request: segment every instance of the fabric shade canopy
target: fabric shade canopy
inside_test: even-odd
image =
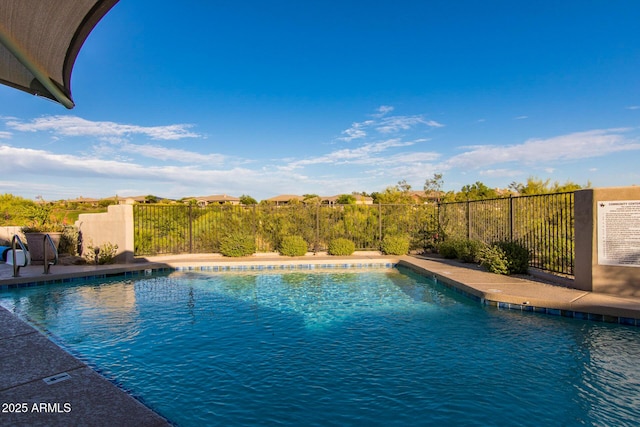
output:
[[[71,96],[70,82],[73,66],[80,49],[91,31],[118,0],[2,0],[0,7],[0,83],[40,96],[46,97],[58,102],[70,109],[75,106]]]

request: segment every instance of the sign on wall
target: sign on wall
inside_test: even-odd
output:
[[[640,267],[640,200],[624,200],[620,201],[597,201],[597,220],[598,232],[597,236],[598,254],[598,264],[603,265],[626,266]]]

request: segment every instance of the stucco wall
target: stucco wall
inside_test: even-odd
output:
[[[94,214],[80,214],[76,224],[82,236],[82,244],[83,255],[87,252],[89,246],[98,247],[106,243],[116,244],[118,248],[115,262],[124,263],[132,262],[134,257],[134,242],[133,209],[133,205],[110,205],[106,213]]]
[[[575,193],[575,203],[574,207],[575,219],[575,287],[583,290],[625,296],[640,296],[640,266],[622,266],[602,265],[598,264],[598,202],[630,200],[640,200],[640,187],[628,187],[602,188],[580,190]]]
[[[25,238],[23,233],[21,231],[22,227],[18,226],[2,226],[0,229],[0,244],[2,240],[10,244],[14,234],[18,234],[21,240],[25,243]]]

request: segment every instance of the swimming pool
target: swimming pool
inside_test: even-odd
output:
[[[50,333],[52,338],[178,425],[421,425],[444,424],[467,425],[636,425],[640,415],[640,369],[636,366],[640,351],[640,329],[485,307],[404,268],[373,268],[355,270],[242,272],[210,274],[191,272],[178,272],[131,279],[117,278],[78,285],[50,285],[0,292],[0,303]]]

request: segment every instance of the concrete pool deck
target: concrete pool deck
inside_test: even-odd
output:
[[[14,278],[12,266],[0,263],[0,288],[33,285],[38,282],[55,281],[117,275],[151,269],[182,269],[192,267],[197,269],[244,268],[259,269],[270,266],[287,264],[296,268],[327,265],[365,267],[370,264],[398,263],[430,277],[434,277],[441,283],[487,305],[511,309],[584,319],[640,326],[640,298],[620,297],[577,290],[567,286],[571,281],[548,277],[509,277],[488,273],[473,265],[431,257],[408,256],[396,257],[371,254],[361,254],[348,257],[313,256],[293,258],[274,256],[261,256],[233,259],[212,255],[171,256],[140,259],[134,264],[104,266],[84,265],[55,265],[47,276],[43,274],[43,265],[23,267],[18,278]],[[81,425],[104,426],[156,426],[171,425],[168,421],[58,346],[45,335],[0,306],[0,405],[0,425],[29,426],[58,426]]]

